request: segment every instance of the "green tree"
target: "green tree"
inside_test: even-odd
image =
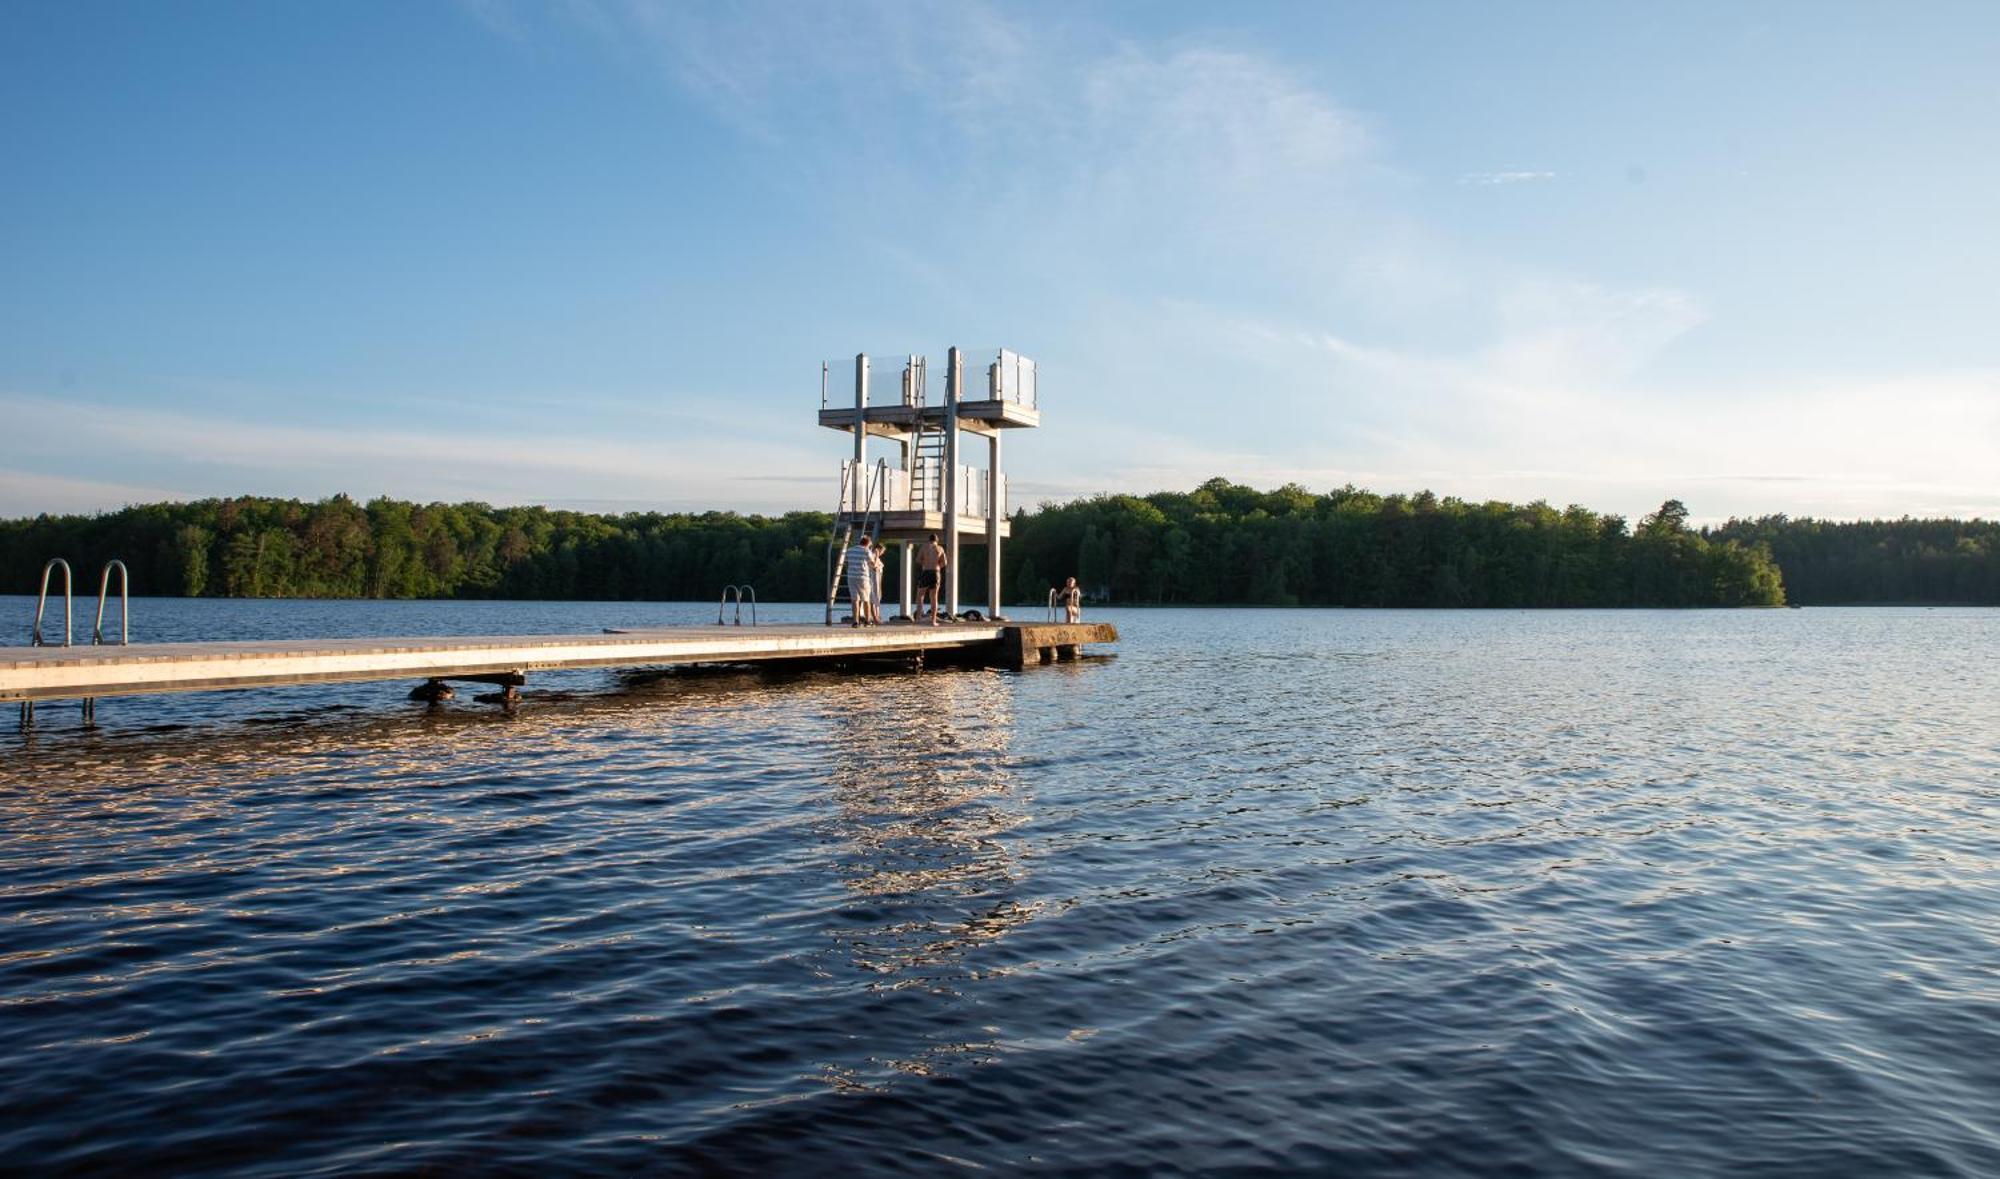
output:
[[[176,588],[182,596],[200,597],[208,585],[208,567],[211,536],[207,529],[193,524],[185,524],[175,530],[171,550],[171,570],[178,575]]]

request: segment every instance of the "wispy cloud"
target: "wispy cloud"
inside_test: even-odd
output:
[[[1458,180],[1461,185],[1492,186],[1551,181],[1557,179],[1558,173],[1551,171],[1510,170],[1463,173]]]
[[[457,0],[457,7],[490,32],[518,44],[525,43],[529,38],[529,28],[520,10],[506,0]]]
[[[781,512],[831,499],[839,458],[829,452],[782,444],[742,422],[734,432],[680,433],[671,445],[544,429],[510,431],[468,424],[436,429],[328,429],[252,421],[219,413],[123,409],[114,413],[71,399],[0,393],[0,414],[25,425],[15,439],[47,465],[85,456],[149,473],[147,485],[117,486],[58,477],[15,474],[0,483],[0,513],[38,512],[51,502],[103,507],[129,502],[246,493],[319,496],[343,492],[365,497],[381,493],[416,499],[480,499],[503,503],[590,500],[669,508],[737,507]],[[798,482],[773,485],[747,475],[738,456],[753,452],[771,466],[801,473]]]
[[[184,493],[170,487],[105,481],[18,470],[0,470],[0,517],[20,517],[42,514],[91,513],[124,506],[184,498]]]
[[[1549,311],[1552,319],[1524,318],[1517,328],[1464,355],[1446,355],[1358,345],[1328,334],[1293,333],[1294,346],[1326,358],[1334,382],[1351,381],[1404,408],[1376,424],[1365,464],[1390,474],[1392,489],[1427,483],[1437,491],[1467,496],[1556,497],[1634,513],[1673,494],[1689,499],[1703,519],[1778,511],[1839,517],[1915,513],[1993,516],[2000,511],[2000,490],[1989,474],[2000,467],[2000,370],[1941,371],[1889,381],[1820,379],[1779,388],[1700,390],[1641,376],[1649,360],[1700,319],[1676,297],[1617,298],[1583,315],[1559,299]]]

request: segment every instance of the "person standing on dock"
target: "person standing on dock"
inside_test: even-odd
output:
[[[872,621],[878,625],[882,622],[881,607],[886,551],[886,543],[877,537],[873,542],[870,551],[870,567],[871,585],[870,608]]]
[[[1058,603],[1064,607],[1066,615],[1066,623],[1075,624],[1081,621],[1082,594],[1075,577],[1071,576],[1066,581],[1064,586],[1058,590],[1056,595]]]
[[[930,605],[929,617],[932,625],[938,625],[940,590],[944,571],[948,561],[948,554],[939,542],[937,534],[929,534],[925,544],[919,548],[917,555],[919,569],[918,580],[918,611],[921,618],[923,600],[928,596]]]
[[[874,593],[873,554],[869,538],[864,534],[857,534],[846,554],[846,576],[852,611],[852,625],[858,627],[874,624],[871,614]]]

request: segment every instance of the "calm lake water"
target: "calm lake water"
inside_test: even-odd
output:
[[[548,675],[513,715],[468,699],[427,711],[395,683],[103,702],[97,731],[80,728],[76,703],[44,705],[32,736],[0,729],[0,1170],[270,1174],[435,1172],[1210,1174],[1257,1170],[1350,1175],[1992,1175],[2000,1172],[2000,611],[1812,610],[1744,612],[1103,611],[1125,634],[1115,657],[1014,673]],[[557,631],[714,618],[700,605],[136,602],[139,639]],[[0,623],[23,642],[33,602],[5,598]]]

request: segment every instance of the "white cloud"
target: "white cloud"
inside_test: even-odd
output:
[[[1327,358],[1334,379],[1366,384],[1405,409],[1352,454],[1355,467],[1372,466],[1389,477],[1382,490],[1424,486],[1469,498],[1547,498],[1636,514],[1673,495],[1687,500],[1702,520],[1779,511],[1842,518],[1904,514],[2000,516],[2000,390],[2000,371],[1946,371],[1888,381],[1813,380],[1785,389],[1708,390],[1700,398],[1677,386],[1634,378],[1645,362],[1691,322],[1693,313],[1673,298],[1622,298],[1566,321],[1567,300],[1556,300],[1557,315],[1525,317],[1515,331],[1466,356],[1446,356],[1364,347],[1328,334],[1295,333],[1296,347]]]
[[[1552,171],[1517,171],[1494,171],[1466,173],[1459,177],[1459,184],[1478,186],[1496,186],[1555,180],[1559,174]]]
[[[87,514],[125,506],[186,498],[177,488],[141,484],[119,483],[24,471],[0,469],[0,518],[28,517],[41,514]]]
[[[332,429],[250,421],[214,413],[123,408],[114,412],[73,400],[0,393],[0,414],[22,425],[11,440],[44,465],[105,464],[150,472],[149,486],[110,485],[58,476],[12,475],[0,484],[0,510],[21,514],[52,509],[51,501],[81,511],[151,500],[254,493],[316,497],[342,492],[366,498],[379,493],[414,499],[479,499],[502,503],[619,502],[635,508],[785,510],[831,502],[837,493],[838,451],[788,446],[740,421],[733,432],[681,430],[662,440],[637,441],[549,429],[506,431],[475,423],[440,429]],[[759,464],[797,473],[798,482],[762,480],[741,459],[755,453]]]
[[[1512,282],[1497,298],[1499,339],[1480,356],[1480,365],[1508,384],[1548,388],[1595,384],[1600,391],[1639,371],[1673,342],[1705,321],[1708,313],[1692,295],[1668,289],[1610,289],[1588,282],[1531,277]]]

